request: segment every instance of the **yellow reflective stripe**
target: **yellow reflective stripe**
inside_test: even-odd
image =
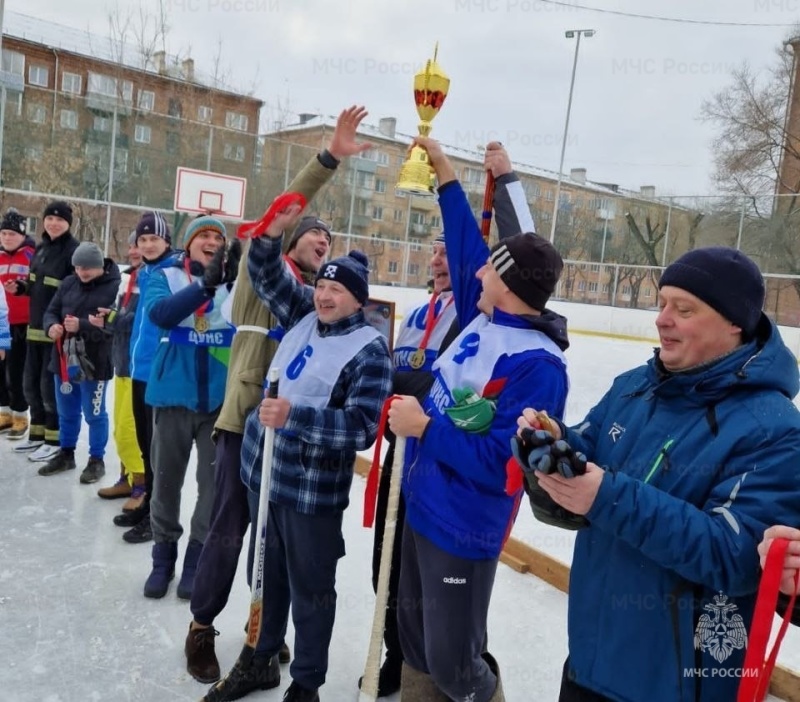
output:
[[[45,429],[45,442],[50,442],[58,444],[59,440],[59,430]]]
[[[36,279],[36,274],[32,272],[30,272],[29,275],[29,279],[31,282],[35,282],[37,278]]]
[[[45,276],[43,280],[44,285],[47,285],[55,287],[59,287],[62,281],[53,277]]]
[[[43,330],[28,327],[26,339],[31,341],[52,343],[52,339],[47,336]]]

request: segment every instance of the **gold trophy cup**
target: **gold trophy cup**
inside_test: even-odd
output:
[[[436,61],[438,50],[438,43],[434,51],[434,58],[428,60],[424,69],[414,76],[414,94],[417,112],[421,120],[418,126],[419,135],[427,137],[430,133],[433,119],[439,112],[448,94],[450,81]],[[398,190],[425,195],[433,193],[433,182],[434,174],[425,150],[415,145],[401,168],[397,186]]]

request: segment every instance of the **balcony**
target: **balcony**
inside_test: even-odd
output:
[[[438,207],[438,199],[432,195],[428,197],[421,197],[413,194],[411,202],[411,209],[418,210],[425,212],[430,212]]]
[[[351,157],[349,167],[350,169],[366,173],[375,173],[377,169],[377,162],[371,160],[358,157]]]
[[[114,96],[111,96],[101,93],[86,91],[85,104],[87,108],[96,112],[112,114],[116,106],[117,115],[128,116],[132,113],[132,99],[124,98],[121,99]]]
[[[22,93],[24,90],[24,78],[22,74],[9,71],[0,71],[0,83],[8,90]]]
[[[409,235],[415,237],[420,238],[424,238],[430,236],[432,232],[432,227],[426,224],[422,224],[412,223],[409,228]]]
[[[373,220],[370,215],[362,214],[353,214],[352,226],[353,228],[364,229],[371,226]]]

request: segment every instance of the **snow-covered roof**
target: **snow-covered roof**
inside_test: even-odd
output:
[[[178,80],[186,81],[181,62],[186,58],[164,52],[164,66],[166,73],[160,73],[155,60],[157,48],[151,51],[143,52],[140,46],[107,36],[92,33],[87,29],[79,29],[17,12],[6,11],[3,16],[3,34],[8,36],[108,62],[117,63],[136,70],[140,70]],[[222,91],[237,93],[234,88],[195,68],[191,82]]]
[[[607,185],[588,180],[580,181],[572,179],[567,172],[562,175],[562,185],[608,196],[662,203],[659,198],[643,198],[640,193],[620,188],[615,189]],[[283,134],[318,128],[335,129],[336,118],[328,115],[307,115],[304,122],[284,126],[267,134]],[[413,136],[396,131],[394,137],[387,135],[376,126],[362,123],[357,133],[367,138],[381,140],[405,146],[413,139]],[[558,172],[528,164],[512,162],[517,173],[522,173],[555,182],[558,178]],[[483,153],[441,143],[442,148],[448,156],[456,157],[479,164],[483,164]]]

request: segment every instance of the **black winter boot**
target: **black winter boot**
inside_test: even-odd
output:
[[[195,574],[200,555],[202,551],[203,544],[196,540],[190,540],[185,553],[182,574],[177,589],[177,595],[180,599],[191,600],[192,593]]]
[[[320,699],[317,690],[311,690],[300,686],[297,682],[293,681],[285,693],[283,698],[283,702],[320,702]]]
[[[79,479],[81,484],[89,484],[97,482],[99,479],[105,475],[105,465],[102,458],[90,457],[86,466],[82,472]]]
[[[38,470],[38,474],[42,476],[49,476],[70,470],[74,470],[76,466],[74,455],[74,451],[69,449],[62,449]]]
[[[276,657],[268,658],[255,656],[252,648],[245,646],[230,672],[210,689],[204,698],[202,702],[227,702],[239,699],[256,690],[263,690],[272,689],[280,685],[280,668]]]
[[[149,513],[137,524],[127,531],[123,533],[122,537],[125,542],[135,544],[148,542],[153,540],[153,536]]]
[[[161,598],[166,595],[170,581],[173,579],[177,557],[177,542],[172,542],[155,543],[152,550],[153,568],[146,581],[144,588],[144,596],[150,598]]]
[[[113,519],[113,523],[118,526],[128,528],[135,526],[144,518],[149,520],[150,508],[149,503],[145,502],[141,507],[128,512],[124,512],[115,516]]]

